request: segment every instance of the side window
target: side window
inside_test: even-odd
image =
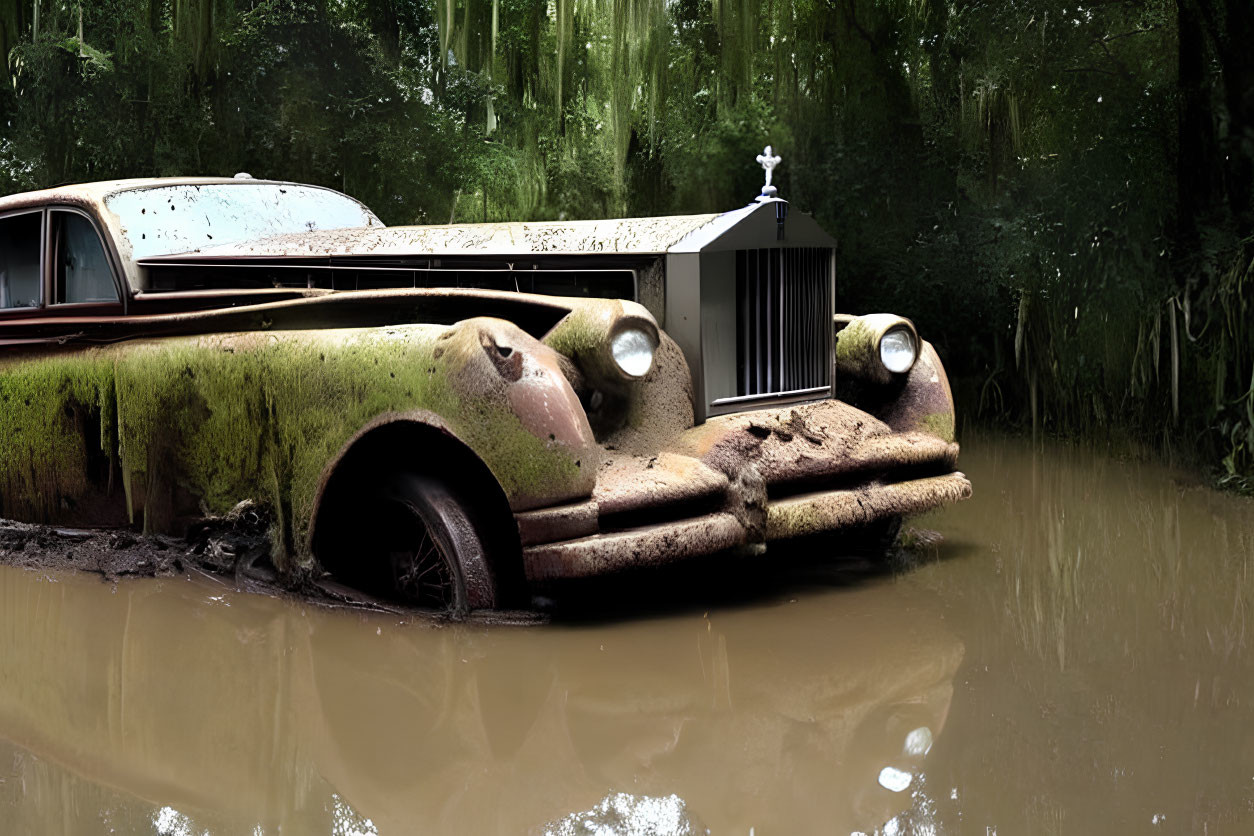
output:
[[[0,309],[39,307],[42,297],[40,263],[42,212],[31,212],[0,219]]]
[[[55,248],[55,281],[56,303],[119,302],[111,268],[102,243],[93,225],[86,217],[72,212],[59,211],[53,213],[53,224]]]

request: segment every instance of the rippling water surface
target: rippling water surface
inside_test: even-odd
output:
[[[962,463],[977,488],[974,500],[917,522],[946,536],[899,572],[878,571],[857,560],[815,566],[815,558],[736,567],[722,584],[698,573],[615,587],[622,599],[607,616],[595,602],[573,619],[532,627],[442,626],[384,615],[319,609],[186,579],[110,583],[0,568],[0,831],[7,833],[593,833],[712,832],[717,834],[894,833],[1254,833],[1254,559],[1254,502],[1212,492],[1163,466],[1123,462],[1065,446],[1034,453],[1026,442],[974,439],[965,444]],[[671,593],[650,606],[657,584]]]

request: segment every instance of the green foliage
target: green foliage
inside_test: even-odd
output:
[[[11,191],[61,182],[115,177],[239,171],[335,186],[364,200],[391,224],[719,211],[746,203],[762,182],[753,157],[768,141],[785,156],[776,178],[783,194],[838,235],[841,305],[850,310],[895,310],[911,316],[948,359],[963,411],[1067,433],[1111,427],[1198,449],[1220,465],[1228,484],[1248,486],[1254,463],[1254,332],[1250,327],[1254,173],[1254,8],[1245,0],[1060,3],[1049,0],[779,0],[95,0],[41,0],[0,11],[0,40],[11,82],[0,90],[0,188]]]

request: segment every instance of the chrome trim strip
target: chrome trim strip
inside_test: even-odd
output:
[[[714,407],[754,403],[768,404],[781,401],[789,401],[816,397],[822,395],[830,396],[832,391],[831,384],[824,386],[784,392],[758,394],[715,399],[710,405]]]

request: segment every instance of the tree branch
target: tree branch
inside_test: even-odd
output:
[[[1094,67],[1080,67],[1078,68],[1065,68],[1061,71],[1068,73],[1094,73],[1106,75],[1114,77],[1122,77],[1121,73],[1110,70]]]
[[[877,43],[873,37],[859,22],[856,17],[856,10],[855,6],[856,0],[847,0],[843,7],[846,21],[853,29],[857,31],[868,44],[873,55],[878,55],[879,48]]]
[[[1115,40],[1127,37],[1143,34],[1162,28],[1162,24],[1156,24],[1116,34],[1109,34],[1104,36],[1099,39],[1101,42],[1108,43]]]

